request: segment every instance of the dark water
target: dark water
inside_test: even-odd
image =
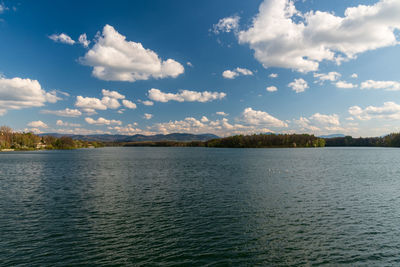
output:
[[[400,266],[400,149],[342,149],[215,149],[193,148],[105,148],[90,150],[0,153],[0,266],[42,266],[101,265],[169,266],[180,265],[196,266],[255,265],[281,266],[294,265],[359,265]]]

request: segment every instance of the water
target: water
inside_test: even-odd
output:
[[[279,149],[137,148],[109,148],[89,150],[21,152],[0,153],[0,266],[40,266],[105,265],[165,266],[184,265],[192,266],[261,265],[277,266],[298,265],[372,265],[387,266],[400,265],[400,149],[360,148]]]

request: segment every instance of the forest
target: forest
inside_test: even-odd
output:
[[[74,140],[70,137],[65,136],[58,138],[51,136],[39,136],[34,134],[30,132],[27,133],[23,132],[14,132],[10,127],[4,126],[0,126],[0,150],[28,150],[49,149],[47,150],[56,149],[70,149],[100,147],[104,145],[99,142],[90,142],[86,141]]]
[[[187,147],[208,147],[231,148],[250,148],[295,147],[325,147],[325,140],[314,136],[315,135],[301,134],[255,134],[253,135],[237,135],[223,138],[213,139],[206,141],[194,141],[188,142],[168,141],[146,142],[132,142],[121,144],[124,146],[164,146]]]
[[[343,137],[339,137],[326,139],[326,146],[332,147],[336,146],[336,147],[340,146],[341,147],[347,146],[372,147],[400,147],[400,133],[392,133],[382,137],[378,137],[354,138],[350,136]]]

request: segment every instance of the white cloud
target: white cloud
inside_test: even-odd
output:
[[[252,71],[245,68],[243,68],[237,67],[236,69],[232,70],[225,70],[222,74],[223,77],[227,79],[233,79],[240,75],[249,76],[249,75],[253,75],[253,73]]]
[[[366,81],[361,83],[361,89],[384,89],[388,91],[399,91],[400,89],[400,83],[396,81],[380,81],[368,80]]]
[[[122,100],[123,105],[127,108],[131,109],[135,109],[137,108],[136,104],[131,101],[127,100]]]
[[[126,37],[117,32],[111,25],[104,26],[102,34],[99,34],[95,41],[95,45],[88,51],[84,57],[80,58],[82,64],[93,67],[92,75],[102,80],[113,81],[126,81],[133,82],[139,80],[147,80],[152,77],[155,78],[177,77],[184,72],[184,67],[179,63],[172,59],[168,59],[163,62],[154,51],[144,48],[141,43],[136,43],[131,41],[127,41]]]
[[[87,38],[87,37],[86,33],[84,33],[80,35],[78,41],[78,42],[86,48],[89,46],[90,42]]]
[[[115,99],[125,99],[125,96],[115,91],[111,91],[104,89],[102,89],[102,92],[103,96],[107,96]]]
[[[101,110],[114,109],[118,109],[121,105],[119,101],[117,100],[124,99],[125,99],[125,96],[115,91],[111,91],[104,89],[102,89],[103,98],[99,99],[94,97],[89,97],[77,96],[75,104],[76,107],[80,108],[86,112],[89,113],[94,114],[97,112],[94,110]],[[129,104],[128,102],[135,104],[127,100],[122,100],[126,102],[128,106]]]
[[[222,32],[226,32],[228,33],[232,31],[236,32],[238,30],[240,17],[236,15],[235,16],[227,17],[219,20],[219,21],[217,24],[213,25],[213,30],[215,34],[218,34]]]
[[[243,75],[253,75],[253,72],[252,71],[245,68],[242,68],[238,67],[234,70],[237,72]]]
[[[101,134],[111,134],[111,132],[98,129],[93,129],[77,128],[69,129],[63,128],[59,128],[61,129],[57,129],[53,132],[55,132],[63,134],[69,134],[82,135]]]
[[[354,79],[358,78],[358,74],[354,73],[351,75],[351,78],[355,78]]]
[[[36,80],[17,78],[8,79],[3,77],[2,79],[0,76],[0,110],[8,110],[19,109],[44,106],[46,102],[54,103],[61,99],[57,95],[56,91],[47,92],[41,88],[40,83]]]
[[[302,72],[316,71],[319,67],[319,63],[325,60],[337,62],[339,65],[342,61],[355,58],[359,54],[367,51],[398,44],[395,31],[400,29],[400,1],[390,0],[382,0],[372,5],[360,5],[346,9],[343,17],[337,16],[332,13],[323,11],[310,11],[303,14],[296,9],[293,1],[287,0],[266,0],[259,6],[259,12],[254,18],[250,28],[237,34],[239,43],[248,44],[253,51],[255,57],[265,68],[272,67],[290,68]]]
[[[337,114],[333,114],[329,115],[325,114],[316,113],[311,116],[307,118],[305,117],[300,117],[298,120],[294,119],[293,123],[299,127],[293,132],[307,132],[315,134],[319,134],[337,132],[353,132],[356,130],[352,127],[347,127],[345,128],[341,127],[339,117]]]
[[[199,120],[203,123],[205,123],[209,121],[209,120],[206,116],[202,116],[201,120]]]
[[[118,126],[108,127],[108,129],[117,131],[119,134],[130,135],[138,134],[149,135],[153,135],[157,133],[149,131],[148,131],[135,127],[138,125],[135,123],[131,124],[129,124],[125,126]]]
[[[186,66],[193,67],[193,64],[190,62],[185,63],[188,65]]]
[[[305,91],[305,89],[309,88],[308,84],[307,83],[304,79],[300,78],[301,79],[296,79],[292,82],[288,84],[288,87],[291,87],[293,91],[297,92],[295,93],[300,93]]]
[[[53,34],[49,36],[50,39],[56,42],[58,42],[67,44],[71,45],[75,44],[75,42],[71,37],[64,33],[60,33],[62,34]]]
[[[180,90],[179,93],[174,94],[172,93],[165,93],[157,89],[152,88],[148,91],[150,99],[157,102],[166,102],[170,101],[187,102],[207,102],[215,100],[222,99],[227,95],[222,92],[207,92],[209,91],[200,92],[185,90]]]
[[[319,132],[321,129],[318,127],[312,124],[309,119],[308,119],[304,117],[300,117],[299,120],[293,120],[295,124],[296,124],[301,127],[300,128],[301,131],[306,131],[308,130],[312,132]]]
[[[318,113],[314,113],[309,119],[321,124],[326,125],[331,125],[340,126],[339,117],[337,114],[327,115],[322,114]]]
[[[79,127],[82,125],[75,123],[64,122],[61,120],[57,120],[56,125],[58,126],[73,127]]]
[[[118,100],[117,99],[106,96],[104,96],[101,101],[106,107],[112,109],[116,109],[120,107],[121,106]]]
[[[227,79],[233,79],[239,75],[238,73],[230,70],[225,70],[222,74],[223,77]]]
[[[228,136],[238,134],[249,134],[260,133],[273,132],[273,131],[260,125],[253,125],[231,124],[227,118],[223,118],[218,120],[214,120],[214,121],[207,119],[207,121],[204,116],[199,120],[192,117],[187,117],[182,120],[178,120],[161,123],[157,123],[150,127],[151,131],[164,134],[181,132],[201,134],[202,133],[211,133],[215,134],[219,136]]]
[[[154,104],[154,102],[147,100],[143,101],[141,101],[141,103],[147,106],[153,106]]]
[[[379,107],[375,106],[368,106],[364,109],[358,106],[353,106],[349,108],[348,112],[356,118],[360,120],[365,120],[363,121],[374,119],[374,118],[390,120],[399,120],[400,118],[400,105],[399,105],[394,102],[384,102],[383,106]]]
[[[288,125],[284,122],[272,116],[266,112],[253,110],[253,109],[249,107],[244,110],[242,114],[242,122],[243,120],[246,124],[255,125],[262,125],[266,127],[288,127]]]
[[[335,83],[335,86],[338,88],[342,88],[347,89],[356,88],[357,86],[357,85],[343,81],[339,81]]]
[[[109,120],[102,117],[100,117],[96,120],[89,117],[88,117],[84,119],[88,124],[99,125],[122,125],[122,122],[118,120]]]
[[[325,81],[329,81],[333,82],[337,80],[341,77],[341,74],[337,72],[331,72],[327,73],[315,73],[313,74],[314,78],[319,78],[317,79],[322,83]]]
[[[107,110],[107,107],[100,99],[91,97],[87,97],[77,96],[75,104],[75,106],[85,110],[85,109],[98,110]]]
[[[39,120],[40,121],[33,121],[27,124],[29,126],[35,128],[48,128],[47,124]]]
[[[144,114],[144,118],[148,120],[152,118],[154,116],[152,114],[146,113]]]
[[[271,78],[277,78],[278,76],[278,74],[274,73],[272,73],[268,76]]]
[[[63,110],[42,110],[41,113],[46,114],[53,114],[58,116],[67,117],[78,117],[82,115],[81,111],[77,110],[79,109],[73,109],[67,108]]]
[[[274,92],[278,90],[277,87],[273,86],[270,86],[265,89],[269,92]]]
[[[218,115],[223,116],[227,116],[230,115],[222,111],[218,112],[215,113]]]
[[[5,109],[0,109],[0,116],[2,116],[6,114],[7,112],[7,110]]]

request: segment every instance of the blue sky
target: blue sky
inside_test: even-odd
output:
[[[88,134],[100,133],[123,134],[147,134],[180,132],[201,133],[212,133],[222,136],[265,132],[326,134],[341,133],[357,136],[376,136],[399,131],[400,111],[399,50],[400,2],[392,0],[368,1],[317,1],[262,0],[258,1],[120,1],[106,2],[50,1],[3,1],[0,8],[0,74],[0,124],[22,131]]]

